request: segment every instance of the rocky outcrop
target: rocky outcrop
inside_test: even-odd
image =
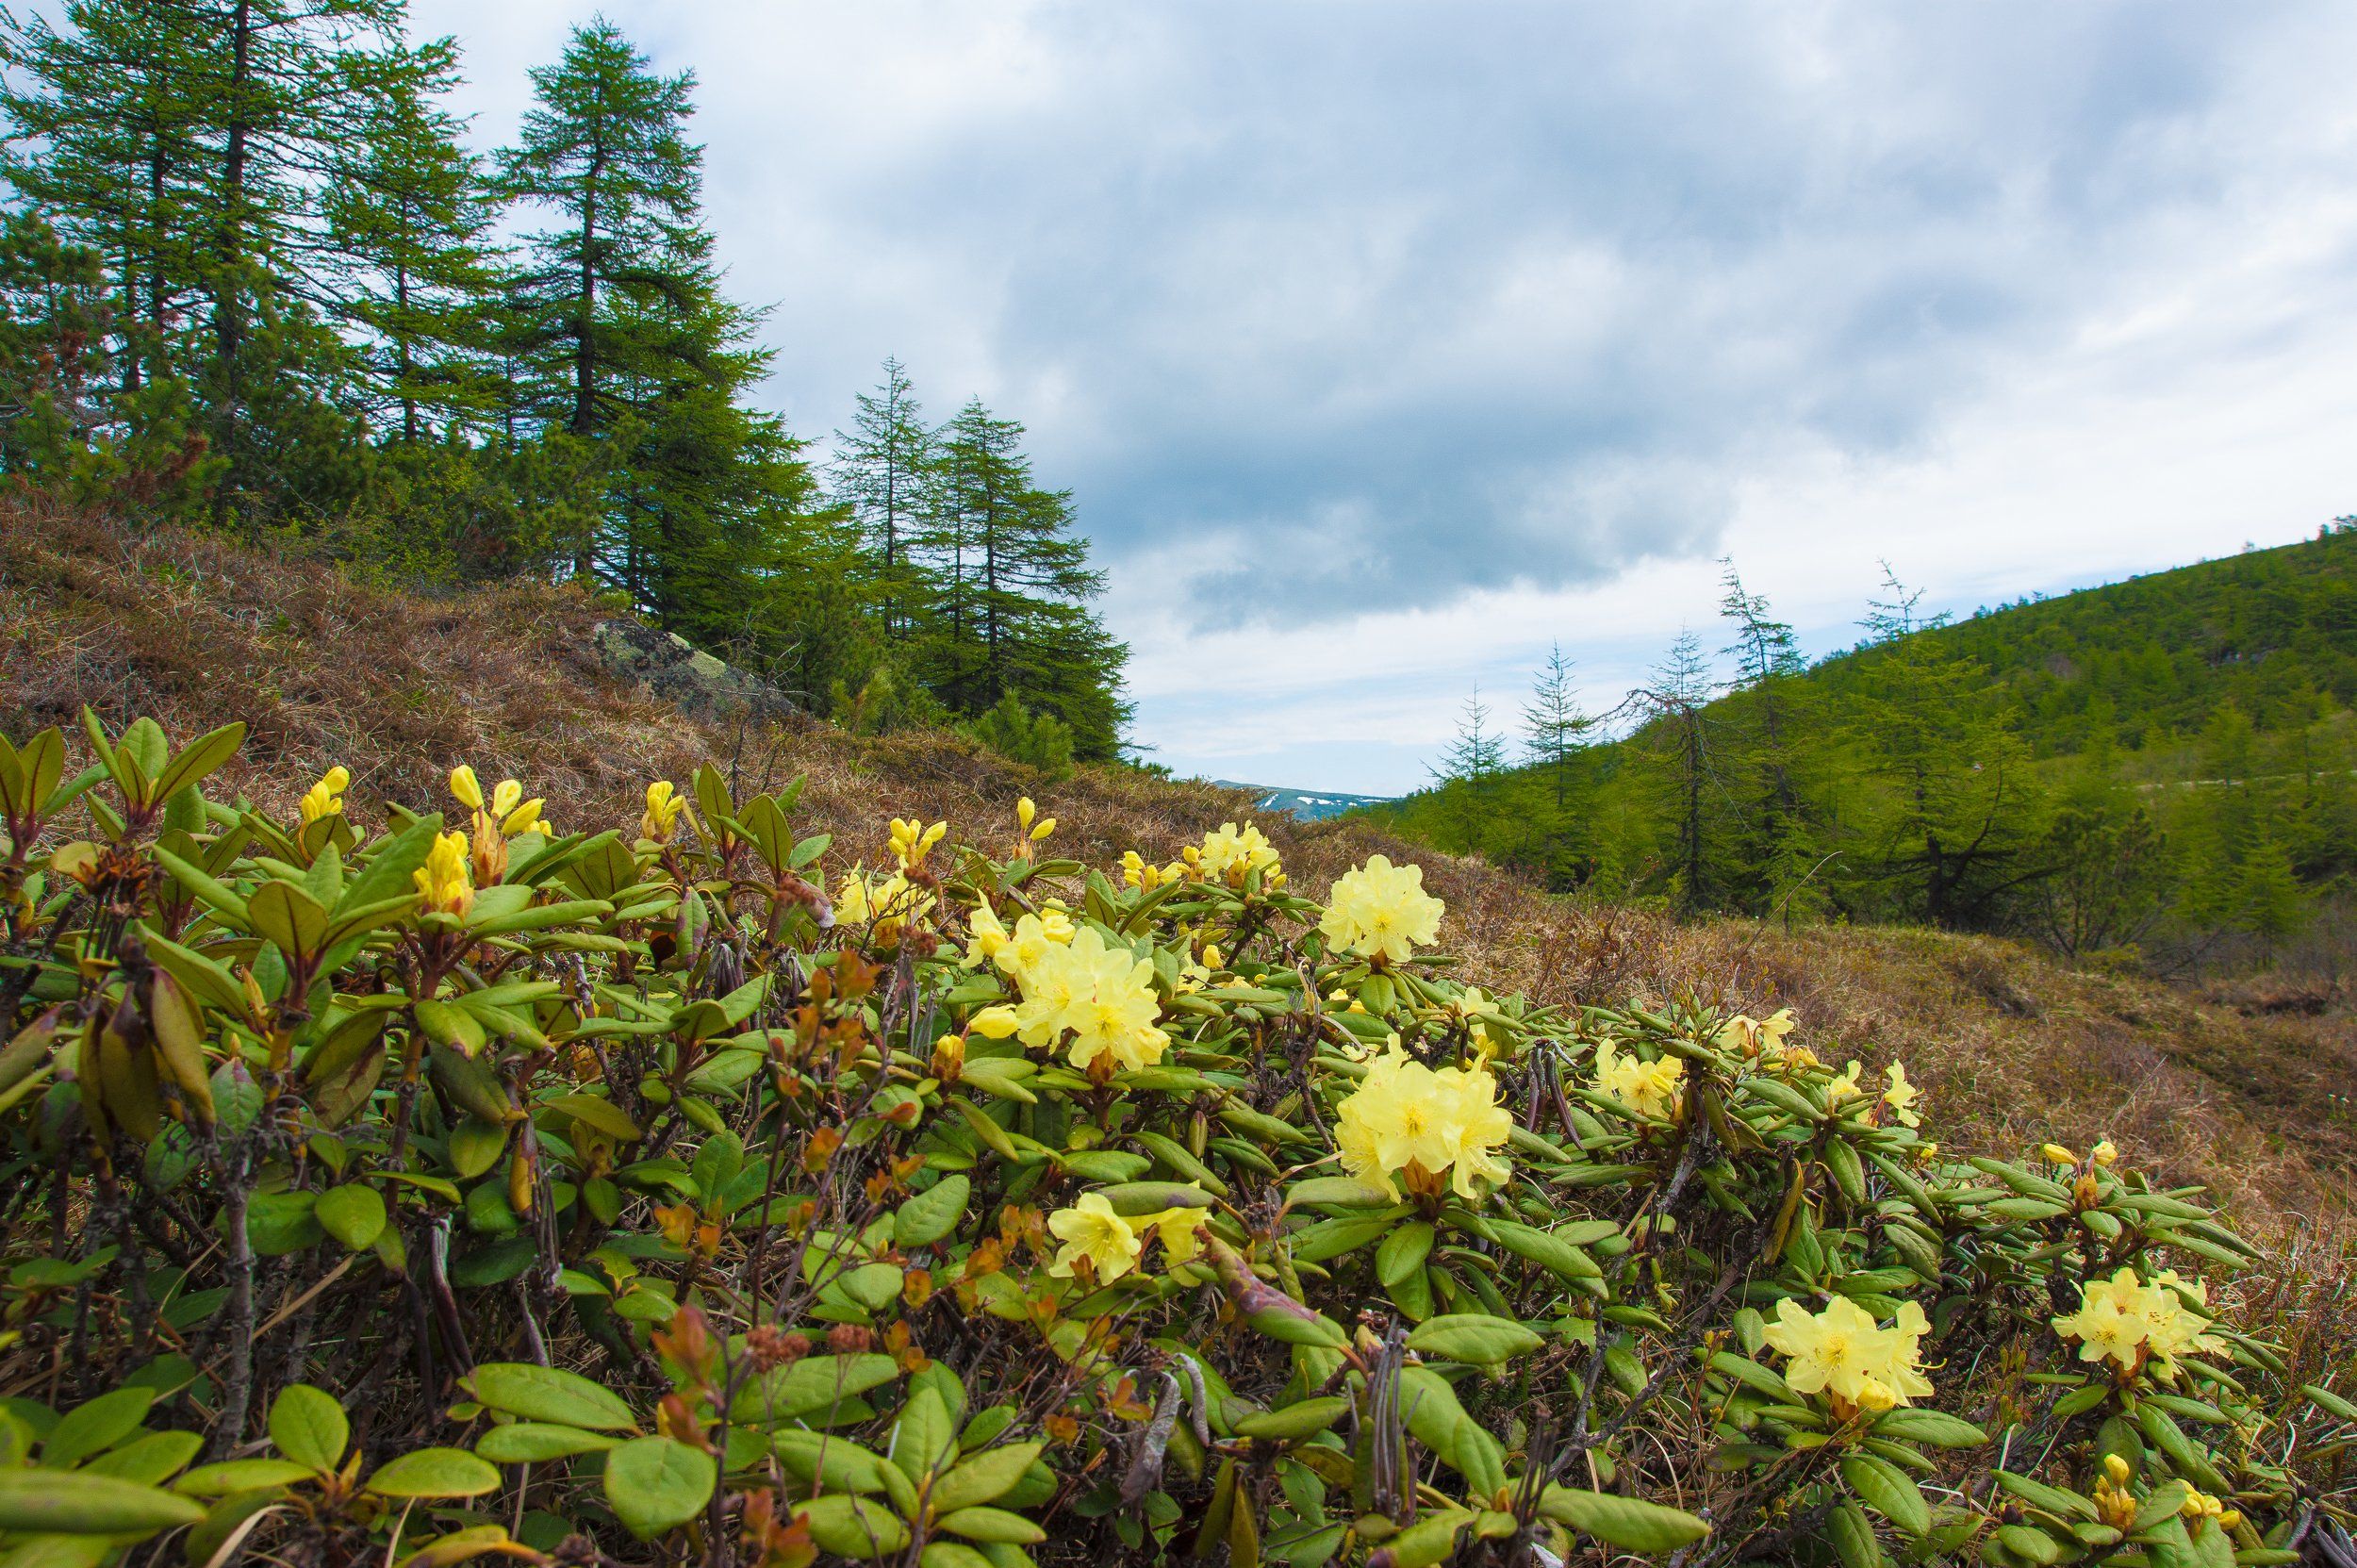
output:
[[[767,713],[794,712],[796,705],[783,690],[705,652],[698,650],[678,635],[633,619],[616,619],[599,622],[592,630],[593,646],[601,658],[617,672],[646,685],[651,693],[686,710],[700,712],[729,712],[746,709]]]

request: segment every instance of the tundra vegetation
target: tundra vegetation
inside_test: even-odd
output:
[[[647,785],[637,819],[613,825],[460,767],[435,811],[364,801],[340,768],[286,786],[277,811],[225,784],[242,725],[187,738],[90,716],[0,749],[0,980],[14,1033],[0,1059],[8,1186],[0,1525],[15,1563],[545,1561],[993,1564],[1205,1559],[1248,1563],[1943,1561],[2213,1565],[2347,1560],[2351,1344],[2346,1320],[2239,1278],[2260,1255],[2188,1188],[2157,1181],[2109,1144],[1978,1151],[1934,1142],[1940,1109],[1896,1061],[1851,1062],[1790,1012],[1745,1017],[1697,1001],[1565,1008],[1492,995],[1438,947],[1445,911],[1416,867],[1371,853],[1311,898],[1249,824],[1092,868],[1032,807],[958,827],[901,818],[851,843],[799,829],[800,785],[743,796],[717,767]]]

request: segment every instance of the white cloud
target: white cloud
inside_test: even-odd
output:
[[[606,8],[668,69],[698,72],[712,219],[739,294],[776,305],[774,398],[803,432],[831,430],[887,352],[907,359],[936,415],[975,392],[1030,424],[1044,475],[1077,487],[1084,524],[1115,571],[1109,619],[1135,646],[1140,737],[1178,767],[1327,789],[1409,787],[1475,681],[1509,706],[1551,639],[1581,659],[1596,701],[1614,697],[1685,621],[1708,621],[1722,550],[1823,650],[1846,643],[1881,556],[1959,608],[2293,537],[2348,510],[2357,288],[2357,123],[2345,88],[2357,12],[2327,4],[1656,6],[1234,3],[1157,8],[981,0],[692,6],[635,0]],[[418,26],[462,36],[486,140],[511,132],[530,65],[552,59],[587,5],[424,0]]]

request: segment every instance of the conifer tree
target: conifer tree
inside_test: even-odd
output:
[[[1075,732],[1077,753],[1090,759],[1112,755],[1128,711],[1117,691],[1126,648],[1109,636],[1088,605],[1102,590],[1104,574],[1087,564],[1087,542],[1074,534],[1071,492],[1039,488],[1021,447],[1022,424],[992,416],[977,398],[969,401],[943,433],[931,513],[918,538],[932,584],[930,680],[941,699],[956,712],[978,716],[1012,694],[1022,705],[1054,714]]]
[[[323,498],[301,490],[300,478],[324,475],[329,454],[315,438],[335,429],[338,417],[332,404],[342,370],[338,344],[311,322],[332,290],[320,281],[333,249],[319,239],[320,173],[331,167],[387,84],[377,51],[401,40],[404,0],[210,0],[197,8],[217,63],[193,74],[186,91],[201,97],[200,121],[216,161],[197,186],[201,280],[210,315],[209,352],[202,379],[219,450],[227,466],[216,506],[269,513]],[[259,397],[303,429],[261,430],[248,404]],[[302,454],[313,473],[295,476],[284,462],[289,454]]]
[[[1558,813],[1567,808],[1574,758],[1596,721],[1580,705],[1574,682],[1573,662],[1564,655],[1559,644],[1552,645],[1548,660],[1537,675],[1530,700],[1524,706],[1522,717],[1525,754],[1530,763],[1545,770]]]
[[[1807,762],[1800,733],[1809,696],[1796,680],[1805,668],[1791,625],[1775,618],[1765,595],[1748,590],[1730,556],[1722,559],[1721,615],[1732,623],[1736,639],[1722,652],[1735,661],[1720,747],[1739,832],[1737,880],[1753,887],[1758,897],[1738,902],[1789,901],[1797,883],[1819,859],[1815,812],[1805,799],[1800,774]]]
[[[1709,907],[1714,890],[1709,862],[1709,826],[1715,760],[1706,711],[1714,687],[1698,635],[1686,627],[1635,697],[1640,710],[1650,718],[1645,728],[1666,788],[1672,829],[1671,867],[1674,900],[1681,912],[1690,914]]]
[[[1885,599],[1871,602],[1865,625],[1873,642],[1867,669],[1872,705],[1862,718],[1857,739],[1872,772],[1887,785],[1879,821],[1873,824],[1869,875],[1892,892],[1900,914],[1943,927],[1987,921],[2007,894],[2036,879],[2038,792],[2024,750],[2001,709],[1986,701],[1987,673],[1977,661],[1950,653],[1933,636],[1946,620],[1918,612],[1923,590],[1905,588],[1886,565]]]
[[[358,355],[361,396],[372,414],[393,419],[392,436],[412,444],[445,430],[476,431],[488,427],[505,393],[493,356],[494,306],[501,286],[499,247],[491,235],[497,210],[476,158],[461,145],[462,122],[439,102],[459,81],[455,45],[445,39],[392,50],[377,68],[385,82],[327,192],[326,214],[339,266],[331,314],[363,337]]]
[[[645,405],[678,381],[692,356],[684,347],[714,342],[707,278],[694,272],[709,259],[692,239],[701,185],[701,150],[683,134],[691,110],[692,74],[660,75],[612,23],[601,18],[575,29],[559,62],[532,71],[536,104],[525,115],[517,145],[501,154],[499,193],[549,213],[553,223],[530,235],[509,303],[525,406],[533,418],[584,439],[605,436],[635,404]],[[633,520],[627,501],[620,514],[575,543],[576,575],[631,576],[631,539],[619,536]]]
[[[168,356],[174,335],[170,326],[199,288],[197,215],[212,160],[203,111],[218,95],[219,55],[206,32],[205,8],[193,0],[74,0],[61,11],[62,27],[41,13],[7,18],[0,43],[9,74],[0,84],[0,99],[13,130],[0,156],[0,168],[23,200],[50,218],[65,239],[95,251],[114,283],[113,326],[122,388],[128,395],[180,370]]]
[[[930,507],[929,497],[937,462],[938,436],[926,424],[904,367],[897,357],[884,360],[882,380],[873,392],[858,394],[851,431],[836,431],[836,454],[831,474],[836,499],[851,507],[872,550],[879,555],[880,615],[887,640],[908,635],[915,607],[921,602],[922,588],[912,553]]]

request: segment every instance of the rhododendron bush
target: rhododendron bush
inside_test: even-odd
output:
[[[717,770],[651,784],[638,820],[610,825],[458,767],[438,813],[369,804],[336,767],[276,817],[220,785],[236,726],[177,747],[146,720],[113,734],[96,721],[0,750],[0,981],[12,1037],[0,1057],[8,1167],[0,1546],[20,1568],[144,1561],[453,1564],[473,1558],[788,1566],[842,1558],[957,1568],[1194,1559],[1244,1563],[1883,1562],[2286,1563],[2336,1535],[2356,1413],[2341,1378],[2237,1327],[2226,1281],[2258,1256],[2185,1190],[2162,1190],[2106,1145],[2012,1161],[1935,1146],[1937,1097],[1780,1014],[1755,1020],[1693,999],[1556,1010],[1485,993],[1441,952],[1446,912],[1416,869],[1373,854],[1314,898],[1251,823],[1083,866],[1028,801],[997,823],[894,817],[865,844],[796,833],[796,788],[741,796]]]

